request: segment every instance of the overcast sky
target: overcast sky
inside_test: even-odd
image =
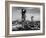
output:
[[[31,21],[31,16],[34,16],[33,20],[36,21],[40,21],[40,8],[28,7],[13,7],[12,10],[12,21],[18,20],[21,21],[22,20],[21,16],[22,17],[21,13],[21,9],[26,9],[26,18],[24,19]]]

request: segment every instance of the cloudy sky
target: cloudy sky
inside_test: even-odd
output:
[[[26,9],[26,18],[24,19],[31,21],[31,16],[34,16],[33,20],[36,21],[40,21],[40,8],[28,7],[13,7],[12,10],[12,21],[18,20],[21,21],[22,20],[21,9]]]

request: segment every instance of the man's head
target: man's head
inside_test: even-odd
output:
[[[26,11],[26,9],[22,9],[22,13],[25,13]]]

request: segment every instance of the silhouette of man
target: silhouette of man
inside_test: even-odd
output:
[[[24,9],[22,9],[22,19],[23,23],[25,20],[25,16],[26,10]]]

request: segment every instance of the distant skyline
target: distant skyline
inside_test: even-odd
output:
[[[12,10],[12,21],[18,20],[21,21],[22,20],[21,9],[26,9],[26,18],[24,19],[31,21],[31,16],[34,16],[33,20],[36,21],[40,21],[40,8],[28,7],[13,7]]]

